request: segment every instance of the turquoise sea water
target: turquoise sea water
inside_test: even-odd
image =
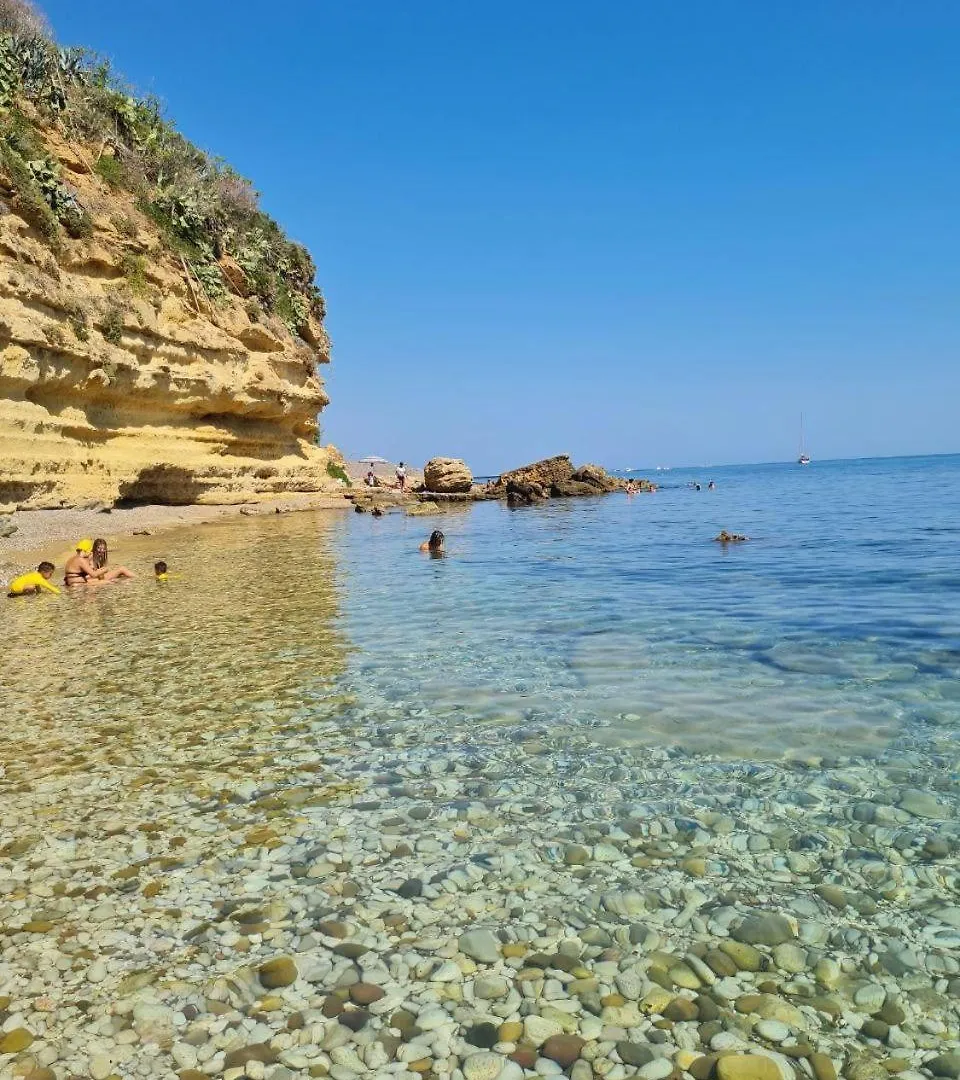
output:
[[[514,510],[498,503],[481,504],[436,518],[348,516],[335,525],[330,540],[341,579],[341,625],[353,648],[345,680],[370,701],[423,710],[424,723],[540,725],[548,729],[590,727],[601,740],[623,744],[678,744],[688,749],[749,757],[878,752],[892,745],[955,748],[960,721],[960,456],[710,468],[660,473],[657,494],[568,500]],[[416,545],[437,523],[447,534],[448,556],[440,561],[416,555]],[[748,533],[751,542],[726,548],[710,540],[721,528]]]
[[[740,759],[878,754],[890,748],[955,761],[960,747],[960,456],[681,470],[660,474],[657,494],[560,500],[513,511],[500,503],[474,504],[436,516],[311,514],[245,519],[157,536],[117,539],[115,556],[143,574],[137,582],[60,597],[4,603],[7,642],[0,664],[0,691],[27,718],[41,713],[67,731],[77,715],[203,722],[212,731],[250,707],[262,713],[297,712],[331,698],[350,703],[343,722],[370,724],[397,717],[456,738],[475,732],[510,741],[519,733],[580,734],[616,746],[668,745]],[[416,550],[432,527],[446,532],[448,557],[434,560]],[[149,570],[156,558],[168,559],[175,575],[166,589],[153,584]],[[721,528],[748,533],[750,543],[725,547],[711,540]],[[82,672],[62,660],[71,641],[85,656]]]

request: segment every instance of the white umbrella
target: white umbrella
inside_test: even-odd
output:
[[[372,455],[360,458],[358,462],[362,464],[364,463],[371,464],[381,464],[388,465],[392,463],[384,458]]]

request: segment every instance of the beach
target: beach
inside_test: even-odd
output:
[[[899,581],[887,575],[885,548],[845,549],[845,521],[861,513],[843,492],[890,486],[888,467],[819,476],[825,508],[800,531],[806,488],[781,496],[758,539],[727,555],[710,542],[712,517],[741,517],[781,475],[720,473],[717,503],[684,488],[513,511],[483,503],[448,518],[448,558],[434,561],[416,552],[426,523],[403,515],[295,514],[228,519],[123,542],[123,558],[139,565],[161,550],[176,575],[163,587],[147,579],[92,593],[8,604],[11,642],[1,668],[7,737],[2,781],[0,991],[4,996],[0,1076],[285,1080],[293,1076],[510,1078],[552,1076],[703,1080],[874,1080],[957,1076],[960,987],[959,836],[948,606],[937,639],[929,624],[936,607],[899,559]],[[841,560],[875,619],[874,632],[844,646],[827,621]],[[825,568],[823,580],[788,619],[772,588],[800,595],[784,564],[807,578],[806,558]],[[877,630],[886,604],[911,621],[911,594],[926,637]],[[745,707],[719,723],[701,717],[704,697],[721,703],[738,688]],[[907,463],[896,477],[922,508],[925,474]],[[927,578],[950,553],[931,532],[923,550]],[[714,624],[697,582],[710,579],[722,623]],[[758,675],[779,664],[761,712]],[[655,632],[660,648],[638,665],[640,641]],[[685,725],[661,701],[671,679]],[[677,656],[707,688],[692,696]],[[811,633],[785,649],[780,639],[799,635],[800,609]],[[864,715],[888,720],[865,739]],[[624,624],[636,609],[656,630]],[[601,676],[591,642],[607,643]],[[689,657],[694,629],[710,646]],[[831,552],[815,541],[825,530],[838,540]],[[756,651],[744,654],[747,613]],[[775,721],[778,699],[794,723]]]

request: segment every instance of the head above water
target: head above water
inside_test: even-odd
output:
[[[48,561],[42,561],[38,567],[38,571],[43,577],[48,578],[52,575],[55,569],[54,564]]]
[[[157,561],[154,565],[155,574],[159,576],[160,575],[165,575],[168,571],[168,567],[166,562],[161,560],[162,561]]]
[[[428,541],[428,548],[432,551],[438,551],[442,549],[444,542],[444,535],[442,531],[438,530],[434,530],[431,534]]]
[[[91,553],[93,546],[93,541],[90,539],[81,539],[76,542],[75,549],[77,553],[84,555],[88,555]]]
[[[108,550],[106,541],[102,538],[98,538],[93,541],[91,553],[91,561],[98,570],[108,563]]]

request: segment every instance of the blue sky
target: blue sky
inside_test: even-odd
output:
[[[433,454],[463,456],[480,473],[558,451],[615,466],[778,460],[795,456],[799,413],[805,411],[809,450],[818,457],[958,451],[960,240],[956,199],[960,144],[959,5],[952,0],[702,0],[575,3],[565,0],[307,2],[52,0],[44,5],[61,40],[105,52],[142,91],[157,93],[185,134],[253,179],[267,209],[315,254],[335,348],[323,429],[350,455],[375,453],[420,463]]]

